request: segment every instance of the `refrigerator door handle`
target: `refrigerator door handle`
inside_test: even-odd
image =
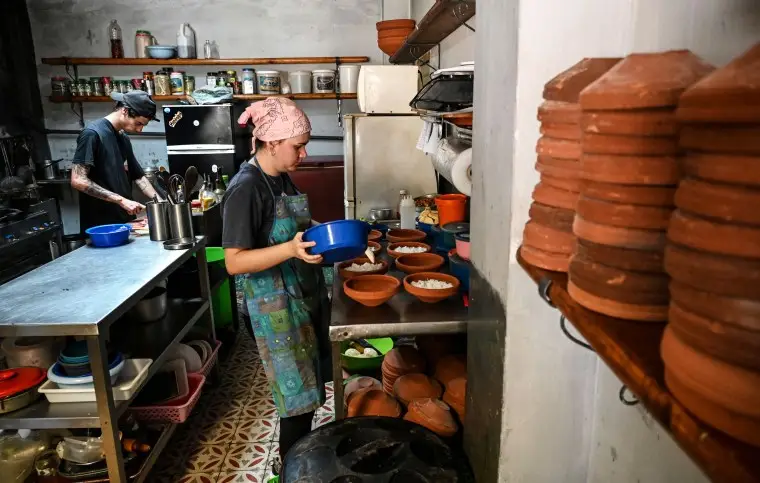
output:
[[[234,150],[235,147],[234,144],[185,144],[179,145],[167,145],[167,151],[195,151],[199,150],[208,151]]]
[[[354,126],[354,117],[350,115],[345,115],[344,120],[344,177],[345,195],[346,199],[353,200],[355,197],[355,165]]]

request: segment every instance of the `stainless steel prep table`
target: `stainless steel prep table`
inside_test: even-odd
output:
[[[340,345],[341,341],[363,338],[435,334],[465,333],[467,329],[468,310],[464,305],[461,296],[456,296],[435,304],[424,303],[405,291],[402,284],[400,291],[388,302],[378,307],[366,307],[350,299],[344,294],[342,285],[344,281],[340,276],[336,265],[332,293],[332,303],[329,336],[331,343],[336,420],[345,417],[345,408],[343,402],[343,382],[340,354]],[[405,273],[391,269],[388,273],[402,281]],[[380,257],[394,266],[392,260],[387,257],[385,247]]]
[[[108,248],[82,247],[18,278],[0,286],[0,337],[37,336],[51,337],[69,335],[86,337],[96,393],[97,403],[68,403],[50,404],[43,398],[29,407],[0,416],[0,429],[101,427],[110,482],[127,482],[117,425],[119,416],[127,409],[130,401],[114,403],[108,369],[106,342],[111,325],[154,287],[195,254],[198,262],[201,295],[199,299],[170,301],[164,323],[173,337],[161,351],[155,354],[146,382],[160,367],[168,354],[166,349],[185,335],[199,319],[206,316],[211,336],[215,343],[213,315],[210,309],[210,284],[205,252],[206,240],[200,236],[195,246],[186,250],[165,250],[161,242],[152,242],[146,237],[138,237],[123,246]],[[137,479],[142,482],[176,427],[169,424],[150,455],[143,474]]]

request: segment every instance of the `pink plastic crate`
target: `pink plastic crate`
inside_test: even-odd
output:
[[[222,343],[217,339],[216,346],[204,365],[196,372],[191,374],[195,374],[202,375],[208,377],[209,374],[218,360],[218,353]]]
[[[170,405],[159,405],[140,407],[131,407],[129,411],[133,414],[138,421],[164,422],[171,423],[182,423],[186,421],[200,397],[202,388],[206,382],[206,377],[200,374],[188,374],[188,379],[190,390],[189,394],[185,397],[177,400]]]

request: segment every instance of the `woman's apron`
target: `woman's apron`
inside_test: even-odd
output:
[[[274,401],[281,417],[290,417],[314,411],[325,403],[324,373],[320,365],[316,326],[323,322],[324,308],[329,305],[326,287],[321,267],[293,258],[265,271],[243,275],[245,299],[259,352],[271,388]],[[268,247],[291,241],[299,231],[303,231],[310,226],[311,219],[307,196],[294,189],[297,194],[290,197],[283,192],[276,197],[271,183],[254,157],[254,164],[266,181],[270,193],[274,200],[274,221],[269,236]],[[293,185],[288,176],[285,181]]]

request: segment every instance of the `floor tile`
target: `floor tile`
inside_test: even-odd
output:
[[[184,466],[186,473],[218,473],[221,469],[228,449],[228,445],[202,445],[197,450],[190,454]]]
[[[267,482],[269,478],[265,477],[265,470],[255,470],[251,471],[222,471],[219,475],[216,481],[218,483],[263,483]]]
[[[251,387],[249,393],[252,398],[272,398],[272,391],[267,381],[267,385],[259,385]]]
[[[246,403],[241,412],[241,417],[245,419],[278,419],[279,414],[272,399],[268,397],[251,397]]]
[[[228,444],[233,436],[234,436],[238,421],[236,420],[224,420],[222,421],[214,421],[200,427],[195,435],[195,439],[201,444],[206,445],[217,445]]]
[[[231,444],[223,464],[222,471],[262,471],[266,470],[266,466],[269,459],[269,454],[271,443],[266,442],[262,443]]]
[[[314,418],[312,422],[312,430],[318,428],[322,426],[330,423],[334,421],[335,417],[334,413],[316,413]]]
[[[233,443],[243,443],[266,442],[274,440],[278,434],[277,429],[278,423],[276,419],[243,419],[240,422],[234,434]]]

